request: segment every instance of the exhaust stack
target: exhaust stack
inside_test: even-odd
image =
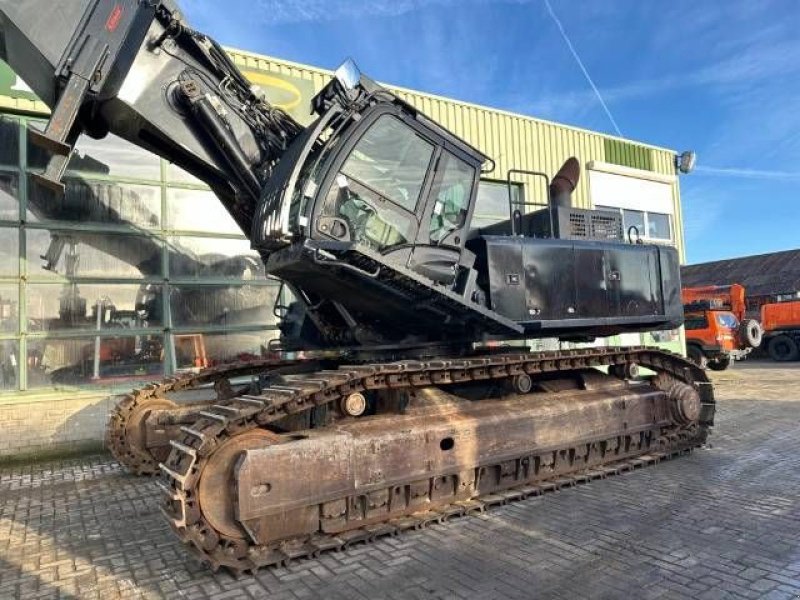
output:
[[[572,193],[576,188],[580,178],[580,162],[574,157],[570,157],[562,166],[553,178],[549,190],[551,206],[569,208],[573,205],[571,197]]]

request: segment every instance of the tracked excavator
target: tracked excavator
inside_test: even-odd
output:
[[[481,230],[471,226],[480,176],[491,159],[358,71],[352,60],[344,64],[310,104],[314,120],[306,128],[272,105],[247,81],[216,41],[192,29],[171,0],[0,0],[0,55],[53,110],[45,131],[30,130],[32,141],[52,154],[36,182],[59,193],[70,152],[80,134],[101,137],[112,132],[175,163],[209,184],[263,259],[267,272],[283,281],[291,303],[278,308],[283,319],[281,340],[267,357],[156,382],[124,397],[109,420],[109,445],[117,457],[134,472],[161,472],[165,519],[190,550],[213,568],[247,571],[462,515],[671,457],[703,444],[715,417],[713,391],[702,370],[679,356],[648,347],[591,347],[545,352],[528,352],[523,341],[544,338],[581,342],[622,333],[676,328],[682,320],[678,258],[674,248],[626,242],[617,214],[572,207],[571,196],[580,175],[580,162],[571,158],[554,177],[539,173],[549,192],[548,206],[532,211],[510,199],[508,219]]]

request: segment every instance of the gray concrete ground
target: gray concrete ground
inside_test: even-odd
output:
[[[789,368],[767,363],[748,363],[716,376],[720,406],[712,446],[678,460],[493,510],[487,514],[401,535],[236,580],[226,573],[212,574],[185,554],[160,517],[155,482],[128,476],[107,456],[0,469],[0,598],[269,598],[274,599],[349,598],[800,598],[800,364]]]

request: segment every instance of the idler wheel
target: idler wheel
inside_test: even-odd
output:
[[[367,406],[367,400],[363,394],[357,392],[349,395],[341,400],[340,406],[343,413],[351,417],[357,417],[362,415],[366,412]]]
[[[275,443],[280,439],[279,435],[263,429],[255,429],[235,435],[220,445],[211,455],[203,468],[198,485],[198,500],[201,512],[210,525],[221,534],[234,539],[245,539],[246,535],[235,516],[235,508],[237,492],[234,480],[235,468],[241,452],[265,447]]]
[[[517,394],[524,395],[530,393],[532,389],[533,385],[532,378],[527,374],[523,373],[517,375],[513,378],[512,385],[514,390]]]
[[[171,450],[171,446],[158,446],[151,448],[147,448],[147,419],[153,410],[168,410],[176,408],[177,404],[165,398],[154,397],[147,399],[136,405],[126,419],[125,430],[124,434],[130,453],[136,455],[135,462],[152,458],[157,470],[157,465],[166,460]]]
[[[680,382],[676,382],[667,390],[668,397],[671,403],[673,414],[677,421],[684,424],[694,422],[698,420],[701,412],[701,402],[699,394],[697,390],[691,386]]]
[[[609,374],[623,380],[629,380],[638,378],[640,372],[639,367],[636,363],[627,362],[625,363],[612,365],[609,369]]]

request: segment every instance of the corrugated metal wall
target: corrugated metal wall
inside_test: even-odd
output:
[[[47,114],[49,111],[48,107],[42,102],[38,100],[31,100],[20,97],[13,97],[4,95],[0,95],[0,111],[8,111],[16,113],[37,114]]]

